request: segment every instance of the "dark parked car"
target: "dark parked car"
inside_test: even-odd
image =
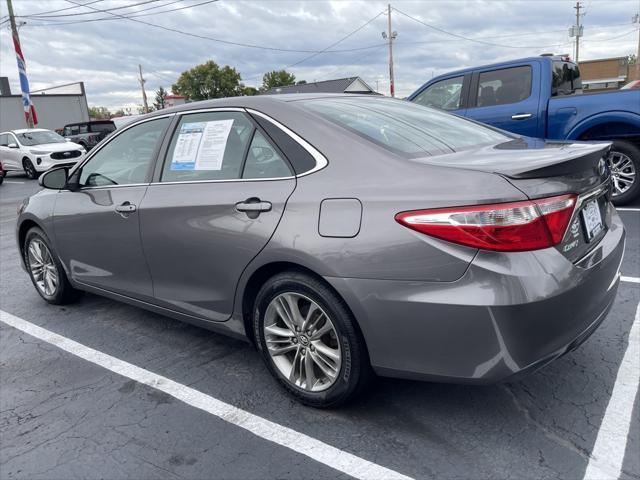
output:
[[[611,179],[606,160],[611,144],[549,142],[518,137],[439,111],[391,98],[350,95],[281,95],[233,98],[191,104],[150,114],[114,133],[75,168],[50,171],[39,179],[44,188],[21,206],[16,235],[24,265],[41,297],[53,304],[69,303],[83,289],[256,343],[270,372],[300,401],[315,406],[338,405],[365,387],[372,370],[386,376],[482,384],[498,381],[539,368],[580,345],[602,323],[616,296],[625,237],[623,225],[611,203]]]
[[[98,120],[96,121],[91,121],[66,125],[63,129],[63,136],[84,147],[87,151],[92,148],[104,138],[117,129],[113,121],[109,120]]]

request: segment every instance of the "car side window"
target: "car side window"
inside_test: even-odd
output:
[[[81,125],[77,128],[79,128],[79,133],[82,134],[87,133],[89,132],[89,128],[88,125]]]
[[[79,181],[80,186],[88,187],[122,185],[142,183],[146,182],[154,159],[154,153],[163,136],[165,130],[170,122],[170,118],[166,117],[145,122],[125,130],[101,148],[80,170]]]
[[[481,107],[516,103],[526,99],[531,96],[532,76],[532,69],[529,65],[484,72],[480,73],[477,94],[477,101],[476,106]]]
[[[287,162],[283,159],[274,146],[270,144],[263,134],[260,131],[256,130],[249,148],[242,177],[246,179],[269,178],[278,178],[291,176],[292,174]]]
[[[438,81],[428,87],[415,97],[412,101],[424,106],[437,108],[445,110],[455,110],[460,108],[461,104],[461,96],[463,84],[463,76]]]
[[[221,180],[239,179],[242,175],[243,164],[254,132],[254,125],[244,113],[219,111],[183,115],[175,130],[165,158],[161,182]]]
[[[0,134],[0,146],[7,147],[9,142],[8,141],[8,135],[6,134]]]

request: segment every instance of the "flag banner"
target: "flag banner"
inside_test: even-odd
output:
[[[36,111],[30,97],[30,93],[29,84],[26,72],[26,65],[19,41],[16,35],[13,35],[13,40],[18,67],[24,112],[26,121],[29,123],[30,119],[34,126],[38,124]]]

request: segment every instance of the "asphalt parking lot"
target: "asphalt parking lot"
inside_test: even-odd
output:
[[[617,300],[607,320],[582,347],[521,381],[484,388],[379,379],[366,397],[340,410],[313,410],[293,402],[275,383],[250,345],[88,293],[76,305],[53,307],[41,300],[20,264],[14,233],[17,204],[40,187],[23,176],[11,174],[0,188],[0,310],[46,330],[47,341],[0,321],[0,479],[106,478],[222,478],[403,478],[598,478],[640,479],[640,404],[636,381],[640,370],[639,327],[640,275],[640,204],[620,212],[629,234]],[[136,367],[119,371],[86,359],[97,351]],[[78,343],[64,348],[51,344],[61,340],[55,334]],[[139,381],[142,370],[165,378]]]

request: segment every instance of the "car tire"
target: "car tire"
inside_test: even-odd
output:
[[[342,299],[322,280],[305,273],[290,271],[275,275],[264,284],[256,296],[253,314],[253,326],[257,346],[269,371],[294,398],[306,405],[318,408],[336,407],[356,397],[367,387],[373,376],[365,343],[352,314]],[[287,299],[295,299],[300,320],[304,317],[311,323],[316,322],[307,332],[299,331],[300,335],[295,341],[293,332],[287,337],[275,337],[265,329],[265,324],[271,332],[274,328],[283,333],[281,318],[277,313],[279,300],[290,306]],[[295,371],[296,358],[299,358],[299,377],[294,379],[286,369],[286,365],[290,363]],[[285,354],[279,355],[274,353],[274,349],[279,350],[282,341],[288,342],[286,348],[294,348]],[[322,337],[314,339],[314,335],[319,334],[324,330],[328,331]],[[339,361],[326,355],[336,355],[332,352],[338,352]],[[280,325],[272,324],[273,318],[277,318]],[[336,375],[326,375],[326,370]],[[308,314],[313,307],[310,321]]]
[[[44,300],[51,304],[60,305],[71,303],[79,297],[81,292],[73,288],[68,279],[61,263],[54,251],[48,238],[42,229],[33,226],[26,234],[22,250],[25,265],[28,273],[36,290]],[[43,271],[42,276],[37,276],[36,271]],[[55,282],[55,288],[51,289],[47,288]],[[55,275],[56,281],[51,281],[52,275]],[[42,264],[42,269],[38,269],[38,263]],[[41,253],[38,259],[37,252]]]
[[[29,179],[35,179],[39,176],[32,162],[29,158],[24,158],[23,161],[23,168],[26,174]]]
[[[616,185],[618,181],[616,176],[622,174],[626,173],[627,179],[631,173],[634,179],[632,184],[625,191],[614,196],[612,201],[616,205],[624,205],[637,198],[640,193],[640,148],[629,142],[617,140],[613,142],[610,158],[610,166],[614,184],[614,191],[617,190]]]

